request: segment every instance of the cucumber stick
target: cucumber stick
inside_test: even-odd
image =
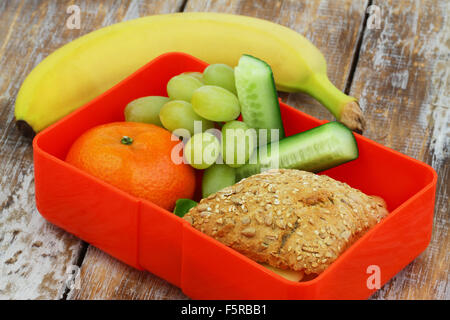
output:
[[[358,149],[356,141],[352,132],[342,124],[337,122],[330,122],[320,126],[285,138],[279,141],[258,148],[253,154],[248,163],[241,167],[235,169],[237,181],[271,168],[298,169],[314,172],[322,171],[355,159],[358,157]]]
[[[278,139],[284,138],[284,130],[282,122],[279,103],[273,75],[271,68],[268,64],[261,60],[249,55],[243,55],[240,59],[238,64],[235,68],[235,80],[238,97],[241,107],[241,112],[244,122],[250,127],[256,129],[268,129],[266,143],[277,140],[276,137],[271,135],[271,129],[278,129]],[[260,145],[265,143],[261,139]]]

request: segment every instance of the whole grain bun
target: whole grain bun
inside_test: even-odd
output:
[[[283,269],[302,271],[308,274],[318,274],[325,270],[347,248],[373,226],[388,214],[385,203],[381,198],[366,195],[360,191],[324,175],[318,175],[305,171],[281,169],[269,171],[249,177],[204,199],[183,217],[195,228],[256,261]]]

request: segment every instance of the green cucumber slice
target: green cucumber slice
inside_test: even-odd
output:
[[[345,126],[338,122],[330,122],[320,126],[288,137],[268,145],[259,147],[245,165],[236,169],[237,181],[250,176],[272,168],[297,169],[314,172],[319,172],[358,158],[358,147],[353,133]]]
[[[243,55],[240,59],[238,64],[235,68],[235,77],[236,87],[241,108],[241,113],[244,121],[249,127],[257,129],[268,129],[267,139],[266,143],[277,140],[275,136],[270,135],[270,129],[277,129],[279,133],[278,139],[282,139],[285,135],[281,116],[279,102],[272,71],[270,66],[262,60],[249,55]],[[260,144],[265,144],[263,140]]]

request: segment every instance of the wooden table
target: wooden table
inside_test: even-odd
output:
[[[43,58],[60,46],[92,30],[121,21],[147,15],[183,11],[210,11],[243,14],[271,20],[291,28],[305,35],[323,52],[328,62],[330,79],[341,89],[358,98],[368,121],[367,137],[433,166],[440,176],[437,190],[433,236],[429,248],[374,295],[372,299],[449,299],[448,277],[449,263],[449,199],[449,164],[448,153],[449,121],[449,45],[450,25],[448,1],[407,0],[401,1],[367,0],[279,1],[213,0],[121,1],[60,1],[2,0],[0,4],[0,289],[0,299],[187,299],[181,290],[149,273],[136,271],[104,253],[45,221],[35,208],[32,149],[30,141],[20,136],[14,126],[13,113],[15,97],[24,78]],[[331,115],[316,102],[302,94],[281,94],[282,100],[319,118],[332,119]],[[73,3],[81,8],[81,28],[71,30],[66,27],[67,9]],[[79,266],[82,271],[72,290],[66,284]],[[379,29],[373,19],[380,8]]]

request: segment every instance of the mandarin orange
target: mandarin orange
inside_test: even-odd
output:
[[[180,142],[171,140],[171,133],[163,128],[150,124],[131,122],[115,122],[92,128],[79,137],[74,143],[67,154],[66,161],[102,180],[137,197],[148,200],[168,210],[172,210],[178,198],[193,198],[195,186],[195,174],[192,167],[184,163],[176,164],[171,158],[172,149]]]

